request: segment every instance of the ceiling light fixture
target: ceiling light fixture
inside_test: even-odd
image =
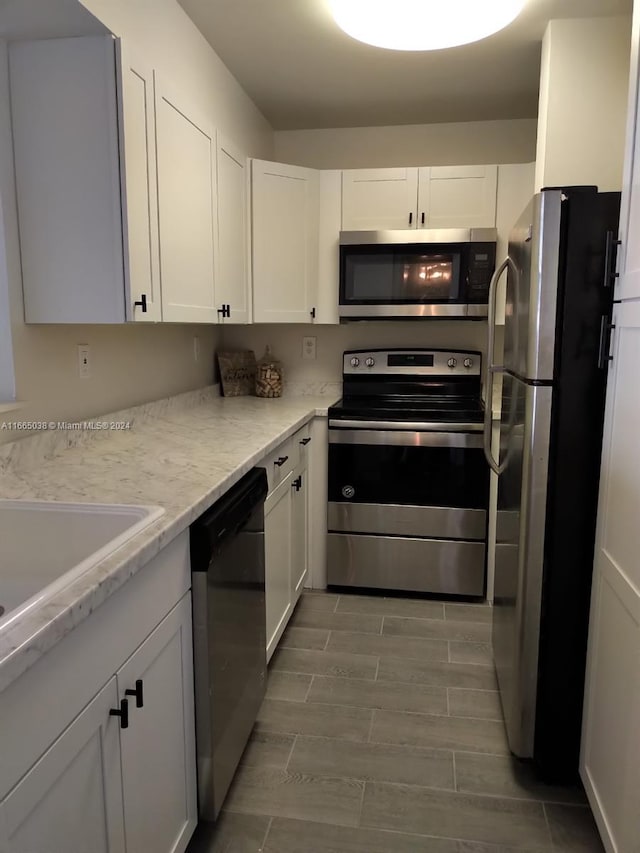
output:
[[[328,0],[331,12],[338,25],[351,37],[367,44],[388,49],[411,51],[437,50],[466,44],[483,39],[501,30],[513,22],[523,9],[528,0]]]

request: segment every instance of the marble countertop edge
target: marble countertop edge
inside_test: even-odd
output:
[[[207,509],[253,467],[314,417],[326,417],[328,407],[334,402],[333,398],[283,397],[285,412],[280,412],[276,423],[269,422],[262,427],[259,443],[254,439],[246,454],[242,450],[231,453],[237,458],[222,472],[212,471],[212,486],[190,498],[184,506],[164,507],[165,514],[126,543],[115,552],[49,599],[0,631],[0,693],[5,689],[119,589]],[[214,426],[218,417],[222,423],[234,407],[234,403],[225,398],[225,404],[212,407],[211,420]],[[252,408],[253,403],[239,403],[240,412],[222,426],[234,431],[249,417],[242,409]],[[50,473],[80,453],[84,448],[71,448],[64,454],[48,463]],[[105,475],[111,464],[108,457],[115,452],[110,446],[101,443],[93,446],[94,457],[96,445],[105,452]],[[188,416],[208,415],[205,404],[188,409]],[[140,430],[148,430],[154,426],[154,420],[148,419]],[[84,501],[104,500],[103,496],[91,496],[88,492]],[[6,493],[0,484],[0,497],[17,497]],[[67,500],[68,496],[61,487],[60,500]],[[20,497],[38,499],[41,495],[24,495]],[[267,401],[258,401],[255,407],[263,407]],[[162,428],[162,417],[155,422],[158,428]],[[151,499],[148,503],[162,505],[161,501]],[[270,415],[281,408],[277,402]],[[197,444],[198,435],[188,440]],[[120,456],[126,461],[126,450]],[[257,426],[254,422],[246,426]]]

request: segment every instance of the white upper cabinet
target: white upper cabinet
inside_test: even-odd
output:
[[[342,230],[377,230],[398,229],[496,227],[497,165],[485,166],[464,166],[353,170],[343,171],[342,214]]]
[[[126,321],[217,323],[225,304],[239,323],[248,321],[247,267],[246,160],[228,143],[217,149],[214,124],[128,47],[110,36],[16,42],[10,46],[11,89],[16,180],[21,246],[25,316],[27,323],[122,323]],[[223,229],[224,253],[218,264],[218,221]],[[217,195],[217,168],[222,178],[222,198]]]
[[[248,276],[247,159],[244,153],[218,133],[217,149],[218,241],[218,262],[216,274],[216,299],[219,315],[224,323],[248,323],[250,319],[249,304]]]
[[[161,280],[164,321],[216,323],[218,318],[214,289],[215,249],[217,243],[216,154],[215,130],[208,119],[191,106],[181,93],[176,92],[163,78],[155,74],[156,124]]]
[[[339,235],[341,228],[342,204],[342,172],[338,170],[324,170],[319,172],[319,245],[316,322],[320,324],[339,324],[338,306],[339,300],[339,268],[340,258]]]
[[[120,119],[119,124],[121,157],[120,161],[124,250],[124,262],[127,320],[158,322],[162,319],[159,260],[157,186],[154,108],[154,91],[153,70],[118,40],[116,50],[118,73],[116,78],[120,85]]]
[[[33,323],[122,323],[126,318],[116,78],[116,56],[112,37],[94,37],[17,42],[10,45],[12,117],[26,322]]]
[[[254,321],[258,323],[308,323],[315,317],[318,271],[318,252],[319,176],[316,170],[258,160],[252,160],[252,262]]]
[[[347,170],[343,172],[342,229],[351,231],[417,228],[418,168],[387,168],[385,169],[373,169]]]
[[[418,228],[453,228],[496,227],[497,165],[476,166],[427,167],[419,169],[418,218]]]

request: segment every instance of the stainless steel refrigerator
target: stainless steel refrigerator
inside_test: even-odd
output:
[[[488,400],[497,374],[502,374],[502,401],[498,460],[491,453],[491,405],[486,405],[485,450],[489,464],[498,475],[498,500],[492,645],[510,748],[517,757],[532,759],[542,777],[553,782],[577,777],[589,607],[606,386],[620,198],[620,193],[598,193],[594,186],[544,190],[533,198],[510,234],[508,260],[495,273],[490,301],[489,352],[493,352],[496,283],[503,271],[507,272],[503,365],[489,367]]]

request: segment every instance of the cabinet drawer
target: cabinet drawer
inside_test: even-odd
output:
[[[284,442],[263,461],[260,465],[266,468],[267,472],[269,493],[271,493],[288,475],[297,466],[300,456],[299,451],[300,445],[291,437]]]
[[[298,461],[296,467],[307,467],[309,457],[311,440],[311,422],[309,422],[294,434],[293,439],[294,443],[297,448],[298,456]]]

